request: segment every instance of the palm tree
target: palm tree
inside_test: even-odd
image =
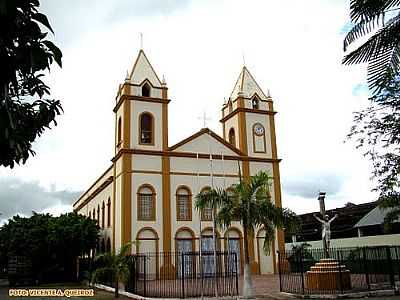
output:
[[[103,277],[111,275],[115,285],[115,298],[119,298],[119,281],[125,282],[129,279],[131,260],[132,259],[129,255],[131,247],[131,245],[135,243],[133,242],[122,246],[118,253],[112,252],[108,252],[100,254],[95,257],[95,262],[99,263],[102,267],[97,268],[94,272],[92,276],[92,282],[99,282]]]
[[[234,186],[234,195],[229,195],[226,190],[211,190],[208,195],[206,193],[200,193],[196,198],[196,207],[201,208],[206,207],[210,205],[210,201],[214,201],[214,206],[219,208],[216,219],[218,225],[228,228],[233,221],[240,221],[243,227],[244,245],[244,260],[245,258],[243,289],[243,295],[246,299],[252,296],[252,284],[250,266],[250,260],[248,243],[249,237],[253,237],[256,228],[264,227],[266,234],[263,246],[266,254],[270,254],[271,244],[275,237],[275,229],[286,229],[293,232],[298,225],[298,220],[296,215],[288,209],[283,209],[275,206],[271,201],[269,190],[271,177],[265,172],[261,171],[248,179],[242,180],[240,175],[240,183]]]
[[[353,26],[344,39],[344,52],[348,51],[348,48],[356,42],[368,36],[370,37],[359,46],[345,55],[343,63],[348,65],[351,64],[368,63],[368,82],[371,90],[378,92],[386,85],[389,80],[399,73],[400,69],[400,0],[350,0],[350,15]],[[386,21],[385,16],[389,16]]]

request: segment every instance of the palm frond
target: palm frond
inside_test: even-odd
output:
[[[275,239],[275,231],[274,224],[271,223],[273,222],[266,222],[263,224],[263,228],[265,231],[265,235],[263,244],[263,248],[264,252],[266,255],[270,255],[271,251],[271,245],[272,243]]]
[[[362,45],[344,57],[343,62],[345,64],[369,63],[368,68],[368,82],[371,89],[377,91],[395,75],[399,72],[400,68],[400,18],[400,14],[391,19],[385,27],[379,30]]]
[[[351,0],[350,5],[350,15],[352,22],[356,23],[360,22],[364,20],[370,20],[384,14],[387,10],[395,8],[400,5],[400,0]]]
[[[102,279],[110,274],[115,274],[115,269],[112,267],[100,267],[102,268],[97,268],[92,274],[91,282],[96,283],[101,281]]]
[[[373,31],[379,24],[380,17],[378,15],[377,18],[375,18],[368,20],[362,20],[358,23],[354,25],[352,29],[348,32],[345,38],[343,43],[343,47],[344,51],[347,51],[348,46],[361,37]]]
[[[368,83],[371,90],[378,90],[383,88],[395,75],[399,73],[400,67],[400,43],[399,43],[393,47],[387,48],[382,51],[371,60],[368,66]]]

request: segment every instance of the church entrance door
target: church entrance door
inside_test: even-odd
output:
[[[211,236],[203,236],[201,240],[202,257],[203,275],[206,276],[213,276],[215,273],[216,269],[216,265],[214,261],[214,244],[213,237]]]
[[[193,271],[193,255],[191,254],[193,251],[192,245],[192,240],[188,239],[183,239],[181,240],[177,240],[177,269],[179,278],[183,277],[182,276],[182,261],[183,259],[184,269],[184,277],[187,277],[192,275]]]
[[[231,238],[228,240],[229,254],[230,252],[229,263],[229,272],[233,272],[236,271],[239,275],[240,273],[240,239],[236,238]],[[235,261],[236,263],[236,269],[235,266]],[[235,257],[236,255],[236,259]]]

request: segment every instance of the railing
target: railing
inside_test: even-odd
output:
[[[282,252],[278,252],[278,265],[280,281],[280,291],[298,294],[342,294],[354,292],[389,289],[396,289],[396,285],[400,280],[400,246],[383,246],[381,247],[345,248],[329,249],[329,257],[328,260],[323,249],[311,249],[303,248]]]
[[[181,298],[205,296],[214,296],[238,295],[238,279],[237,260],[236,253],[221,252],[217,252],[216,261],[213,252],[203,252],[201,256],[199,252],[161,252],[159,253],[151,253],[141,254],[133,256],[134,260],[131,270],[131,276],[126,289],[135,294],[149,297],[172,298]]]

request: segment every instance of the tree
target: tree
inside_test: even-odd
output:
[[[130,274],[130,267],[132,263],[132,258],[128,255],[130,251],[131,246],[134,242],[123,245],[118,253],[114,252],[107,252],[96,256],[95,262],[102,266],[95,269],[92,276],[92,282],[99,282],[105,277],[111,275],[114,281],[115,289],[115,298],[119,298],[119,281],[127,282]]]
[[[42,135],[46,128],[50,128],[51,124],[57,125],[55,120],[56,116],[61,114],[62,108],[59,100],[53,100],[45,99],[45,95],[50,96],[50,89],[42,80],[45,75],[45,71],[49,69],[54,60],[61,68],[62,64],[62,54],[59,48],[46,38],[48,33],[41,30],[44,26],[54,34],[46,16],[38,11],[39,0],[0,0],[0,64],[1,68],[0,77],[0,166],[11,167],[21,162],[25,163],[29,156],[36,154],[32,149],[32,144],[38,136]]]
[[[351,64],[368,63],[368,81],[371,90],[378,92],[383,88],[391,78],[399,73],[400,67],[400,0],[350,0],[350,15],[353,26],[344,39],[344,51],[348,51],[350,46],[369,36],[367,40],[344,56],[343,64]]]
[[[271,201],[269,190],[271,177],[266,173],[261,171],[250,178],[241,179],[239,184],[234,185],[234,195],[229,195],[226,190],[203,192],[196,196],[196,207],[201,209],[210,206],[212,201],[217,204],[219,209],[216,218],[217,222],[220,226],[229,227],[233,221],[239,220],[243,227],[244,245],[244,260],[245,258],[243,289],[243,295],[247,298],[252,296],[252,286],[250,266],[250,260],[248,244],[249,237],[253,237],[256,228],[264,227],[266,234],[264,244],[264,250],[268,255],[270,252],[270,246],[275,237],[275,229],[285,229],[289,231],[294,232],[298,225],[298,220],[296,215],[288,209],[283,209],[275,206]],[[212,198],[217,196],[217,200]]]
[[[383,89],[377,94],[370,98],[370,106],[366,109],[355,114],[353,126],[348,137],[356,139],[357,143],[357,147],[365,149],[364,155],[368,157],[372,161],[373,167],[372,177],[378,181],[374,190],[379,192],[379,206],[383,209],[388,209],[385,219],[386,230],[390,229],[390,224],[400,216],[400,147],[400,78],[396,77],[389,81]]]
[[[15,216],[0,228],[0,261],[5,267],[9,257],[16,256],[24,256],[32,262],[33,274],[39,281],[45,281],[54,279],[54,275],[62,275],[67,280],[71,280],[75,279],[76,272],[73,268],[75,264],[77,257],[90,252],[90,250],[95,248],[97,243],[99,228],[96,221],[75,213],[70,213],[55,217],[48,214],[40,214],[34,213],[31,217],[27,218]]]
[[[357,140],[357,146],[366,149],[365,156],[369,157],[373,165],[372,177],[378,180],[374,190],[379,192],[380,207],[388,210],[385,220],[386,229],[390,229],[390,223],[397,219],[400,214],[399,185],[400,159],[399,154],[399,128],[400,124],[399,111],[399,90],[400,52],[400,0],[351,0],[350,9],[351,20],[355,24],[344,39],[344,50],[347,51],[349,46],[362,39],[369,36],[360,46],[346,55],[343,60],[344,64],[368,63],[368,80],[370,88],[374,93],[370,99],[370,106],[366,109],[356,113],[354,119],[354,124],[348,136]],[[389,16],[386,21],[385,16]]]

